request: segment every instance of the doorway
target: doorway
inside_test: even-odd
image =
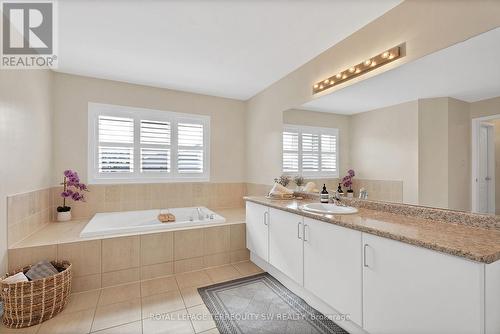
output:
[[[496,185],[496,178],[495,176],[497,167],[496,158],[500,158],[500,152],[496,152],[496,147],[500,147],[496,142],[500,140],[500,115],[496,115],[485,117],[472,119],[472,211],[477,213],[496,214],[496,193],[500,190],[500,186]]]

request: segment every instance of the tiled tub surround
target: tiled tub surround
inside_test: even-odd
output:
[[[49,222],[52,208],[50,201],[51,196],[51,192],[50,188],[44,189],[18,194],[7,197],[7,210],[8,232],[8,245],[9,247],[42,228]]]
[[[202,206],[214,208],[240,208],[244,206],[242,197],[246,194],[246,183],[211,183],[203,182],[197,183],[183,182],[181,183],[130,184],[102,185],[90,185],[86,202],[71,203],[73,218],[78,219],[91,218],[96,212],[110,212],[168,208],[198,206]],[[50,211],[55,214],[55,209],[61,202],[60,194],[62,187],[55,187],[50,190],[54,210]]]
[[[305,204],[318,201],[316,200],[271,200],[264,197],[245,197],[246,200],[300,215],[387,238],[469,259],[484,263],[492,263],[500,259],[500,228],[482,228],[436,220],[408,216],[409,212],[402,211],[398,214],[363,207],[358,205],[359,213],[350,215],[322,215],[310,213],[302,210],[301,207]],[[416,208],[411,206],[399,205],[401,207]],[[361,201],[353,201],[354,204]]]
[[[106,185],[90,185],[86,202],[68,202],[72,209],[72,219],[84,219],[91,218],[96,212],[105,212],[139,210],[175,207],[202,206],[214,208],[240,208],[244,206],[242,198],[246,193],[246,183],[163,183],[161,184],[128,184]],[[61,192],[63,187],[54,187],[10,196],[7,199],[8,233],[8,246],[12,247],[17,243],[43,228],[48,222],[56,220],[56,207],[62,205]]]
[[[73,264],[73,291],[78,292],[96,289],[186,272],[248,260],[250,254],[246,248],[244,209],[222,209],[215,211],[227,218],[227,224],[213,227],[190,228],[182,230],[89,240],[80,238],[79,234],[87,221],[79,221],[57,224],[50,224],[38,233],[24,240],[14,248],[9,249],[9,271],[43,259],[67,259]]]

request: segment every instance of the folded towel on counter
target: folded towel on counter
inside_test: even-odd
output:
[[[315,183],[313,182],[307,182],[303,190],[303,192],[319,192]]]
[[[272,188],[268,194],[268,197],[272,198],[281,199],[292,199],[294,196],[294,192],[278,183],[275,183]]]
[[[12,284],[20,282],[25,282],[29,281],[25,274],[22,272],[20,272],[16,274],[8,277],[1,281],[3,282],[1,283]]]
[[[49,261],[45,260],[39,262],[32,266],[31,267],[26,274],[26,275],[30,280],[34,280],[43,278],[55,275],[59,272]]]

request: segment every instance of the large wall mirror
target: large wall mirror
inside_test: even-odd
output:
[[[351,180],[355,198],[363,188],[370,199],[500,215],[500,42],[500,28],[498,28],[373,77],[323,95],[305,104],[283,112],[283,172],[292,176],[301,175],[321,186],[324,182],[332,192],[351,168],[356,176]]]

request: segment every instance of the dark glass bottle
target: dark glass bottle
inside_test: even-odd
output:
[[[329,196],[328,192],[326,188],[326,184],[324,184],[320,196],[320,202],[323,203],[328,203],[329,201]]]

